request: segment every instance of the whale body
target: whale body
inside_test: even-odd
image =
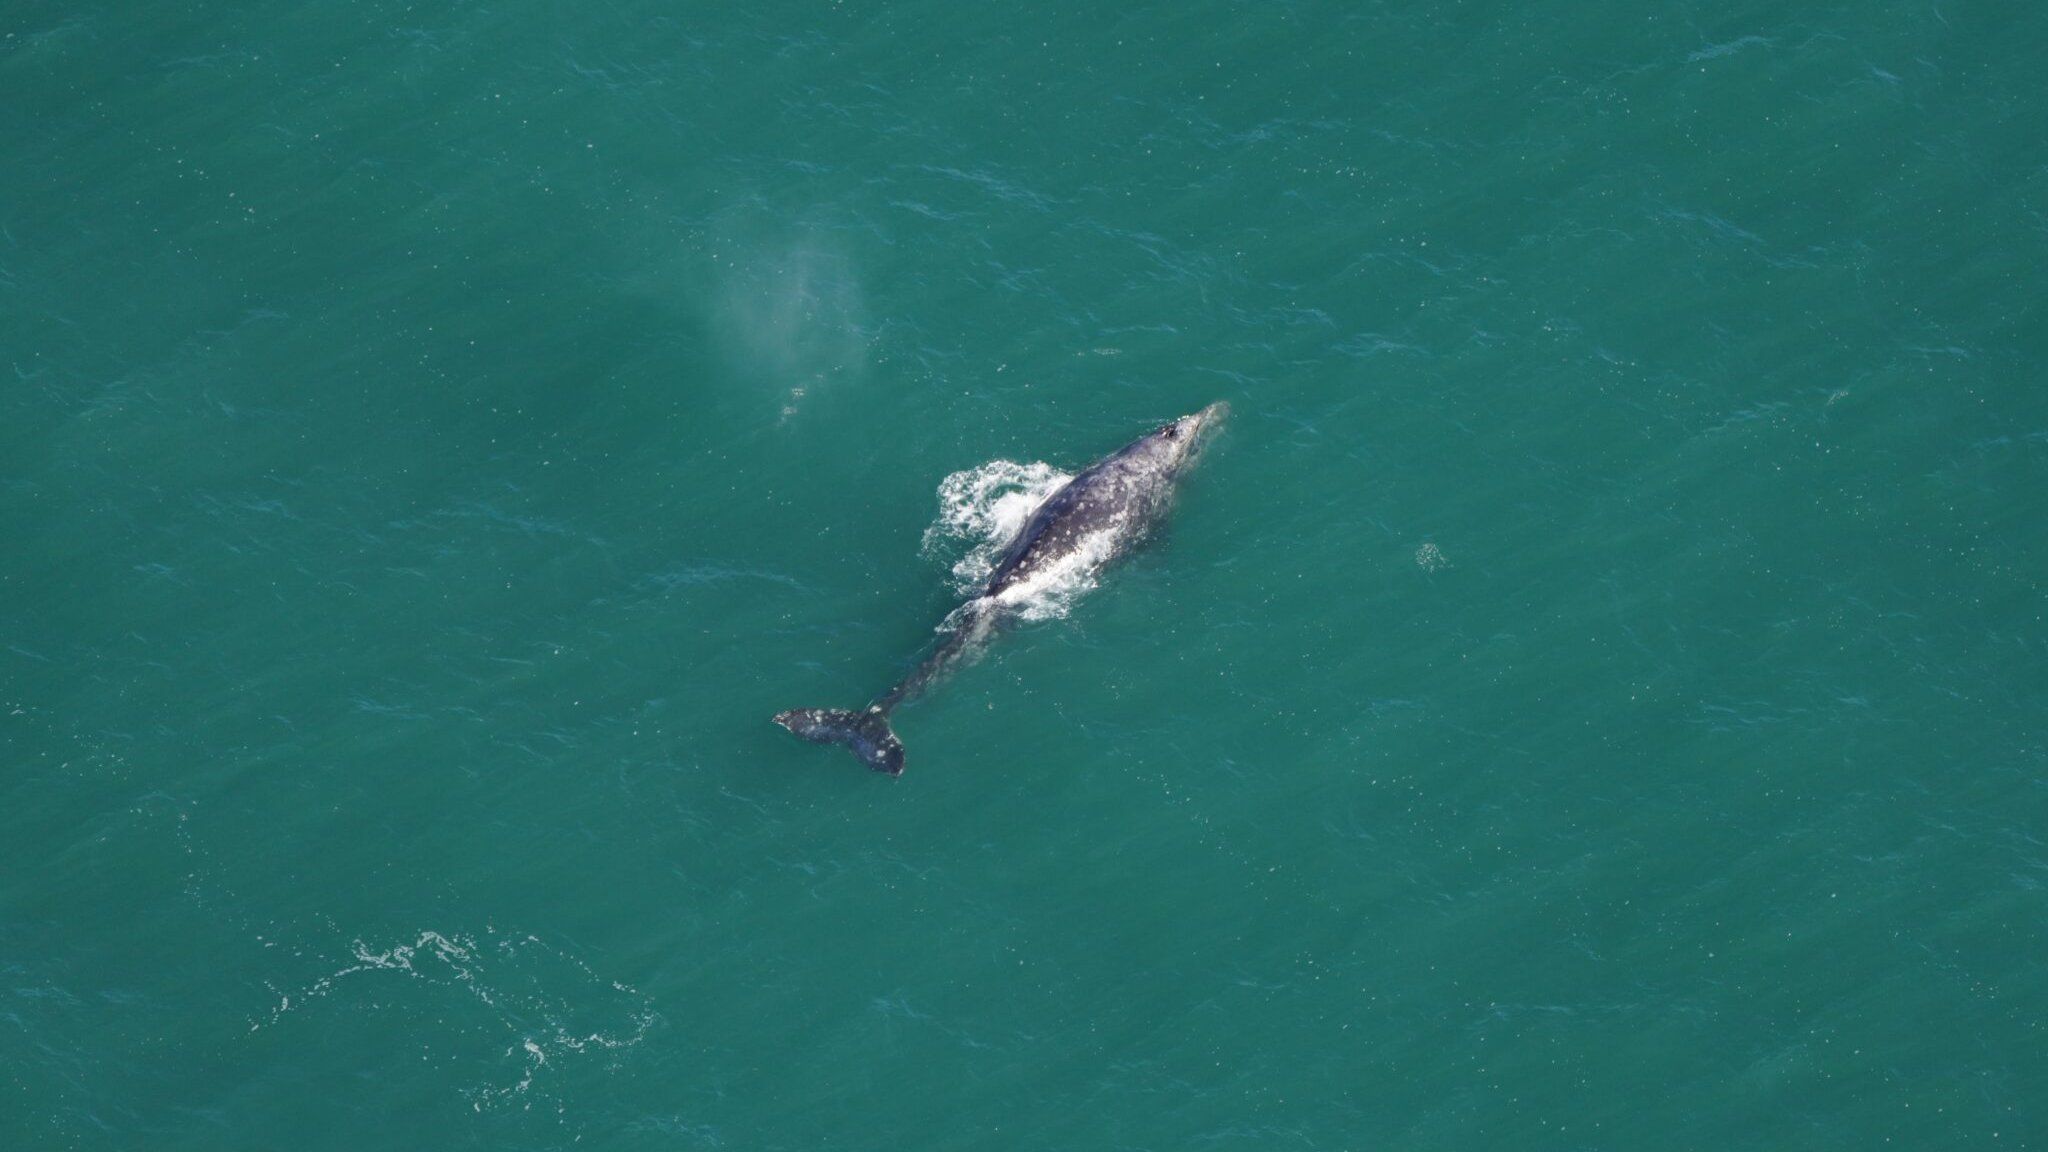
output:
[[[904,747],[889,723],[890,713],[981,652],[1001,625],[1016,615],[1019,607],[1054,583],[1081,579],[1124,554],[1146,537],[1167,511],[1177,485],[1229,412],[1221,402],[1160,426],[1079,473],[1042,501],[1004,548],[982,590],[947,616],[938,645],[910,674],[860,710],[798,709],[776,714],[774,722],[811,743],[843,745],[872,770],[900,775],[905,761]]]

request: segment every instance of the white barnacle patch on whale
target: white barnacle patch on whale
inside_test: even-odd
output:
[[[1115,556],[1125,533],[1122,523],[1113,523],[1088,532],[1062,534],[1073,538],[1062,553],[995,595],[995,600],[1023,621],[1038,621],[1065,617],[1078,599],[1096,586],[1096,577],[1102,567]]]

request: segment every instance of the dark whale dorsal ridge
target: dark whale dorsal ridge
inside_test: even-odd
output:
[[[1044,500],[1005,547],[980,593],[948,615],[940,642],[913,672],[861,710],[801,709],[777,713],[773,721],[809,742],[844,745],[873,770],[899,776],[904,764],[904,748],[887,720],[896,706],[919,695],[949,671],[979,654],[1002,622],[1063,577],[1074,578],[1111,561],[1140,541],[1164,512],[1178,482],[1227,414],[1228,406],[1219,402],[1191,415],[1168,422],[1090,466]]]

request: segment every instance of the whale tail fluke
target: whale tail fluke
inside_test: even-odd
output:
[[[773,717],[774,722],[808,742],[844,745],[872,770],[895,776],[901,773],[904,762],[904,748],[887,721],[887,714],[877,707],[860,712],[826,709],[801,709],[782,712]]]

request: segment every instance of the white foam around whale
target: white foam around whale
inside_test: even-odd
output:
[[[924,534],[924,554],[950,566],[956,590],[963,595],[977,594],[985,584],[1003,550],[1042,502],[1072,479],[1071,475],[1043,462],[1021,463],[998,459],[949,475],[938,488],[940,513]],[[1074,599],[1094,585],[1093,573],[1109,555],[1111,541],[1107,532],[1097,548],[1085,541],[1066,562],[1053,566],[1037,578],[1007,590],[1002,597],[1004,605],[1028,621],[1064,616]]]

